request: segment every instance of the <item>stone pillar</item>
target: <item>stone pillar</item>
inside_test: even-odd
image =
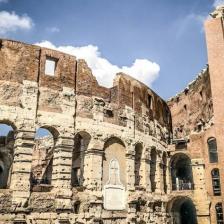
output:
[[[150,154],[148,149],[146,149],[145,152],[142,157],[141,161],[141,165],[140,169],[141,167],[140,173],[142,177],[141,176],[141,180],[140,185],[144,187],[147,190],[145,191],[151,192],[150,174]]]
[[[127,180],[127,191],[134,191],[135,189],[135,185],[134,187],[135,181],[135,174],[134,170],[135,164],[135,159],[134,152],[132,148],[131,148],[127,150],[126,157],[126,164]]]
[[[89,148],[85,154],[84,165],[84,183],[83,183],[86,188],[87,189],[93,191],[97,191],[101,192],[102,188],[102,174],[103,168],[102,169],[103,159],[103,149],[91,148],[90,150]]]
[[[103,161],[103,153],[104,155],[103,147],[95,147],[93,146],[86,151],[84,161],[84,180],[83,185],[85,189],[86,194],[88,194],[89,202],[89,210],[87,213],[94,217],[93,220],[100,220],[102,211],[103,204],[102,189],[102,183],[103,167],[102,169]],[[93,221],[93,223],[98,223],[94,221]]]
[[[11,177],[11,180],[10,189],[13,190],[12,199],[12,203],[16,210],[17,211],[21,211],[25,210],[27,205],[30,194],[30,181],[31,173],[32,153],[34,145],[34,138],[35,132],[30,130],[17,130],[17,132],[14,147],[14,159]]]
[[[53,191],[56,195],[56,209],[61,210],[70,210],[72,209],[71,200],[72,193],[71,188],[71,174],[72,160],[72,156],[74,145],[74,138],[72,137],[59,136],[56,141],[55,145],[53,161],[53,165],[52,182],[53,188],[52,193]]]
[[[208,197],[207,196],[207,192],[205,182],[205,167],[203,159],[192,159],[191,161],[192,165],[192,169],[194,185],[194,196],[193,201],[195,205],[197,212],[197,217],[198,223],[203,224],[209,224],[210,222],[210,218],[209,209],[210,201]],[[203,201],[202,199],[203,197]]]
[[[156,186],[155,193],[161,194],[161,169],[160,167],[161,159],[159,155],[160,154],[157,154],[156,165],[156,171],[155,178]]]
[[[12,202],[13,206],[16,211],[23,211],[27,205],[30,194],[30,180],[31,172],[32,154],[34,145],[35,127],[35,123],[37,106],[38,86],[37,82],[23,80],[23,86],[21,99],[21,108],[18,109],[18,113],[17,118],[18,123],[16,124],[17,128],[17,132],[14,147],[14,160],[12,166],[12,170],[10,188],[13,192],[12,197]]]
[[[163,167],[164,165],[162,159],[161,159],[159,164],[160,170],[160,185],[161,193],[164,194],[165,193],[164,188],[164,182],[163,171]]]
[[[170,162],[170,159],[168,158],[167,159],[166,177],[167,189],[167,194],[170,194],[172,189],[171,173],[170,166],[169,167]]]
[[[210,224],[211,223],[210,221],[210,217],[208,214],[207,216],[201,215],[197,215],[197,222],[201,224]]]

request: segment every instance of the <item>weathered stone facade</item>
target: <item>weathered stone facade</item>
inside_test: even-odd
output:
[[[166,102],[144,84],[123,73],[116,74],[112,88],[100,87],[84,60],[78,60],[73,56],[52,50],[9,40],[0,40],[0,123],[10,125],[13,130],[6,136],[0,137],[0,223],[30,223],[34,224],[63,223],[93,223],[97,224],[146,223],[208,224],[217,222],[215,207],[217,203],[222,203],[222,196],[213,196],[211,181],[211,171],[215,168],[219,169],[220,177],[224,179],[221,164],[223,159],[221,147],[224,115],[221,111],[222,93],[223,63],[219,57],[224,55],[224,50],[220,52],[220,46],[224,48],[222,15],[206,23],[209,59],[209,66],[201,72],[197,79],[188,86],[182,93]],[[211,164],[209,160],[207,141],[212,137],[217,139],[219,161]],[[39,138],[36,131],[40,128],[48,130],[51,136]],[[47,68],[47,62],[53,67],[53,75],[46,74],[52,67]],[[216,46],[214,40],[219,41]]]
[[[183,157],[183,155],[190,158],[193,175],[194,190],[190,196],[196,208],[198,223],[215,223],[219,224],[224,223],[223,218],[223,204],[224,200],[223,195],[224,190],[223,181],[224,176],[223,169],[224,150],[223,149],[223,135],[224,131],[223,127],[224,117],[223,111],[224,93],[223,89],[224,79],[224,52],[223,23],[224,7],[220,6],[211,15],[212,17],[205,22],[205,28],[208,56],[208,66],[200,72],[195,80],[182,92],[168,101],[172,116],[173,134],[173,144],[169,145],[170,152],[171,156],[176,154]]]

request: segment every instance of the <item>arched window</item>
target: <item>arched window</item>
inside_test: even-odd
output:
[[[135,170],[134,168],[135,176],[135,186],[139,186],[140,185],[141,173],[140,174],[141,167],[142,151],[142,146],[141,144],[137,144],[135,147]]]
[[[210,163],[214,163],[218,162],[218,158],[217,147],[216,139],[212,137],[213,138],[209,138],[207,142],[208,144],[209,157]]]
[[[217,169],[213,169],[211,172],[212,178],[213,190],[214,196],[220,196],[221,194],[220,180],[219,169],[215,168]]]
[[[224,223],[223,220],[223,212],[222,203],[218,203],[215,205],[216,215],[217,224],[223,224]]]
[[[75,144],[73,152],[72,161],[72,162],[71,183],[72,187],[76,187],[81,186],[83,185],[84,177],[84,163],[85,153],[88,147],[91,137],[88,133],[84,132],[79,132],[75,137]]]

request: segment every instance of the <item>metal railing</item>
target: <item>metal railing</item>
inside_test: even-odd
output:
[[[172,184],[172,190],[176,191],[187,190],[194,190],[194,184],[190,182],[186,183],[182,183],[176,184]]]

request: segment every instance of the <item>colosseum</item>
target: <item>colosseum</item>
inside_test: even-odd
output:
[[[224,93],[224,6],[216,9],[205,23],[205,28],[208,56],[208,64],[183,91],[167,101],[165,101],[144,84],[126,74],[118,73],[111,88],[100,86],[84,60],[78,60],[73,56],[57,51],[6,39],[0,40],[0,162],[0,224],[31,224],[138,224],[150,223],[155,224],[223,224],[224,180],[224,170],[222,165],[224,161],[224,115],[223,111]]]

